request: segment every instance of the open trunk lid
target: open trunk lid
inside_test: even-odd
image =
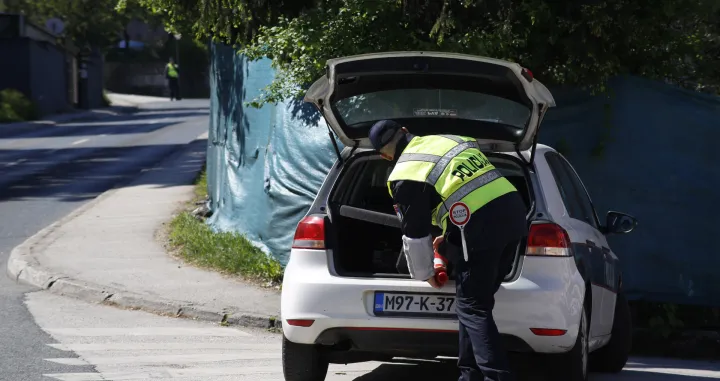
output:
[[[547,108],[556,106],[553,96],[545,86],[533,77],[530,71],[517,64],[502,60],[461,54],[434,52],[386,52],[346,57],[328,60],[325,75],[316,81],[306,92],[305,101],[315,105],[344,145],[360,148],[373,148],[367,136],[372,125],[378,120],[392,119],[406,126],[416,135],[437,134],[454,134],[475,137],[484,146],[496,152],[516,152],[531,149],[537,142],[537,131]]]

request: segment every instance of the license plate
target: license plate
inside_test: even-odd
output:
[[[374,307],[373,307],[375,315],[433,316],[444,316],[451,317],[455,316],[455,297],[450,295],[442,294],[423,294],[401,293],[375,292]]]

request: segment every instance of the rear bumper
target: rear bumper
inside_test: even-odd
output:
[[[322,332],[315,341],[316,345],[335,346],[356,351],[379,354],[396,357],[406,357],[413,358],[429,356],[437,356],[456,357],[458,353],[458,331],[443,331],[400,329],[352,328],[332,328]],[[508,351],[525,353],[533,352],[532,348],[521,339],[511,335],[503,335],[505,347]]]
[[[423,351],[435,352],[439,355],[457,354],[457,337],[458,323],[455,318],[389,317],[375,316],[373,312],[374,291],[432,293],[437,291],[424,282],[404,279],[351,278],[334,276],[328,269],[328,253],[309,250],[292,254],[285,273],[281,305],[281,314],[284,334],[291,341],[296,343],[333,345],[342,342],[350,342],[356,350],[375,352],[389,348],[402,352],[417,350],[419,341],[426,347]],[[521,352],[558,353],[567,352],[575,344],[584,294],[584,283],[575,266],[574,258],[526,257],[516,281],[503,284],[496,295],[496,306],[493,314],[500,332],[505,338],[509,350]],[[567,330],[563,336],[537,336],[529,328],[546,328]],[[315,321],[309,328],[289,325],[288,319],[306,319]],[[454,286],[451,282],[439,292],[455,295]]]

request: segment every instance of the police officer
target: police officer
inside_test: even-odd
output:
[[[515,187],[497,171],[481,151],[473,138],[449,135],[413,136],[406,128],[391,120],[382,120],[372,126],[369,137],[374,147],[384,158],[396,162],[388,180],[388,187],[401,221],[403,248],[411,276],[415,279],[426,281],[433,287],[438,288],[433,269],[434,248],[448,259],[453,267],[456,284],[456,311],[459,322],[459,357],[460,381],[483,381],[512,380],[506,353],[493,316],[494,296],[512,265],[518,245],[527,234],[526,207]],[[471,213],[463,232],[447,218],[449,209],[457,201],[465,202]],[[433,226],[443,234],[432,240]],[[463,236],[468,252],[463,251]]]
[[[179,71],[178,65],[175,64],[173,58],[170,58],[166,66],[165,75],[168,80],[168,82],[170,93],[170,100],[180,100],[179,91]]]

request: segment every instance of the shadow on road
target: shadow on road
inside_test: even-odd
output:
[[[459,372],[454,363],[430,362],[406,361],[395,361],[391,363],[384,364],[372,371],[355,379],[355,381],[379,381],[402,380],[424,381],[425,380],[431,381],[457,380],[459,376]]]
[[[653,359],[643,362],[633,362],[628,364],[623,372],[616,374],[608,374],[590,373],[589,381],[706,381],[712,379],[720,379],[720,365],[704,362],[697,362],[666,359]],[[425,381],[445,381],[458,380],[459,372],[454,361],[429,361],[396,360],[381,365],[367,374],[354,378],[354,381],[389,381],[402,380]],[[561,380],[554,380],[546,376],[542,369],[543,364],[538,360],[517,359],[513,361],[515,374],[517,381],[563,381]],[[328,378],[345,374],[341,371],[331,370]]]
[[[0,128],[0,201],[18,201],[36,199],[50,199],[73,202],[91,199],[122,182],[152,168],[160,160],[171,154],[208,127],[207,122],[202,120],[210,113],[207,107],[163,108],[143,110],[139,113],[105,118],[94,122],[71,122],[54,125],[29,126],[27,130],[3,140]],[[159,187],[180,185],[179,178],[154,179]],[[199,160],[203,160],[206,144],[198,146]],[[89,138],[75,141],[80,135]],[[138,136],[126,136],[134,133]]]
[[[130,134],[151,132],[169,125],[181,122],[185,118],[208,116],[210,111],[206,108],[198,108],[197,110],[179,109],[154,109],[135,114],[106,117],[101,120],[82,121],[78,120],[52,125],[33,124],[22,128],[14,128],[5,130],[0,126],[0,140],[81,136],[106,134],[107,135]],[[174,119],[174,122],[164,122],[168,119]]]
[[[175,112],[179,111],[192,112],[202,112],[208,115],[209,111],[209,105],[207,106],[187,107],[181,106],[183,107],[156,107],[139,109],[139,112]]]
[[[0,166],[6,174],[0,178],[0,201],[48,198],[69,202],[90,199],[128,178],[139,174],[143,171],[152,171],[160,168],[154,165],[158,159],[169,155],[180,148],[180,144],[166,144],[125,147],[61,149],[49,154],[40,150],[29,155],[27,151],[23,151],[21,156],[26,157],[13,172],[9,170],[7,161],[0,159]],[[183,185],[182,176],[165,179],[161,178],[154,178],[152,184],[163,187]],[[191,146],[196,162],[203,162],[207,143],[202,141]],[[192,175],[198,166],[193,163],[184,163],[176,169],[180,172],[186,171]]]
[[[185,118],[199,116],[208,116],[210,111],[206,108],[204,109],[191,110],[187,109],[154,109],[144,110],[138,113],[125,115],[119,115],[105,118],[99,122],[106,123],[130,122],[129,123],[137,122],[149,119],[176,118]],[[79,122],[74,121],[63,124],[71,125],[76,124]]]

